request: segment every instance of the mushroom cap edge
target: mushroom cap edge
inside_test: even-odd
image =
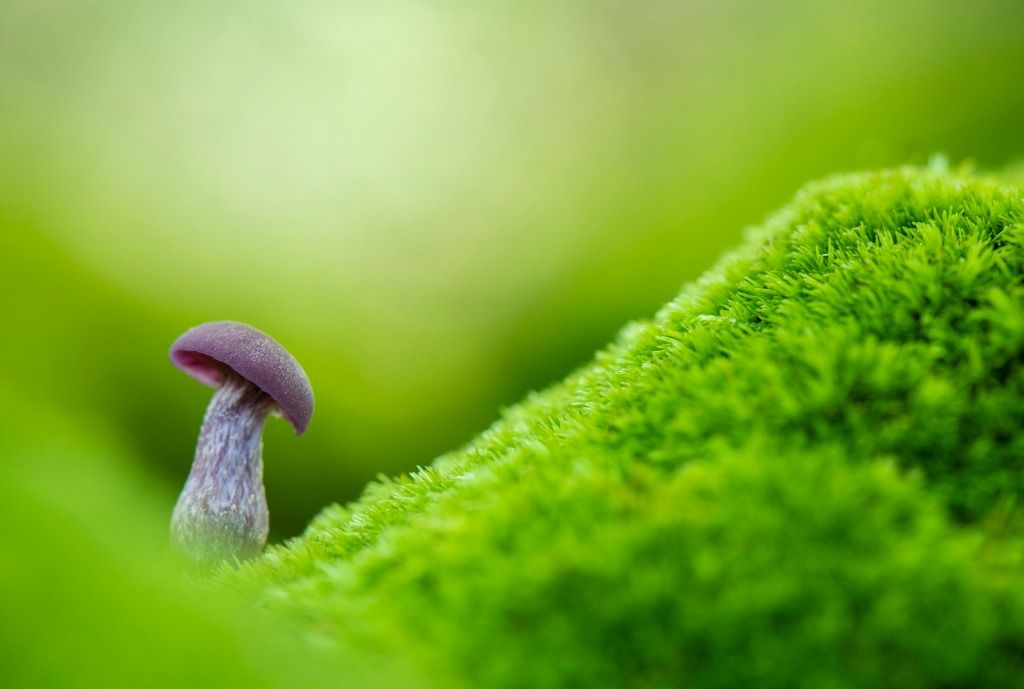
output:
[[[314,409],[314,396],[308,377],[298,361],[278,342],[263,332],[243,323],[232,321],[215,321],[201,324],[189,329],[174,341],[168,355],[175,366],[196,380],[211,387],[218,387],[224,380],[225,368],[230,369],[261,389],[273,399],[284,417],[293,427],[297,435],[301,435],[309,425]]]

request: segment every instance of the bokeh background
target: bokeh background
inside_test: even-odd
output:
[[[0,7],[0,389],[10,410],[0,421],[5,463],[16,464],[46,448],[45,476],[62,483],[51,501],[75,500],[83,444],[93,459],[117,455],[117,468],[80,487],[94,496],[135,491],[145,498],[122,503],[158,516],[141,522],[159,538],[188,468],[209,392],[171,368],[165,352],[178,333],[203,320],[242,319],[277,337],[305,364],[319,404],[308,434],[296,439],[283,422],[268,425],[266,477],[274,540],[294,536],[325,503],[350,500],[374,474],[405,471],[467,441],[525,392],[549,384],[586,360],[628,320],[646,317],[808,179],[837,171],[924,161],[936,152],[990,168],[1010,163],[1024,152],[1024,7],[1016,0],[857,2],[453,2],[298,0],[290,2],[3,0]]]

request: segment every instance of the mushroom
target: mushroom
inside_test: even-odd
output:
[[[300,436],[306,429],[313,415],[314,399],[308,377],[297,361],[280,344],[266,334],[240,322],[222,321],[202,324],[185,332],[174,342],[169,353],[174,365],[200,382],[216,389],[208,406],[200,433],[191,470],[171,519],[171,539],[174,546],[198,562],[209,564],[231,559],[243,560],[258,555],[267,541],[269,517],[263,481],[262,430],[268,414],[281,414]]]

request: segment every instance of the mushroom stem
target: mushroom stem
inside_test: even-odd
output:
[[[274,400],[258,387],[233,372],[227,372],[223,383],[215,392],[208,407],[197,444],[194,461],[188,478],[174,510],[171,523],[171,535],[174,546],[198,562],[212,564],[225,560],[242,560],[259,555],[266,541],[269,525],[269,516],[263,483],[262,432],[265,420],[274,407]]]

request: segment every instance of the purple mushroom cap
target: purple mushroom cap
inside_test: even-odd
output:
[[[285,419],[292,425],[297,434],[301,435],[309,425],[314,409],[314,396],[308,377],[296,359],[274,339],[262,332],[243,323],[230,321],[220,321],[201,324],[186,331],[172,345],[169,354],[174,365],[195,379],[211,387],[219,387],[224,380],[226,367],[261,389],[275,401]]]

